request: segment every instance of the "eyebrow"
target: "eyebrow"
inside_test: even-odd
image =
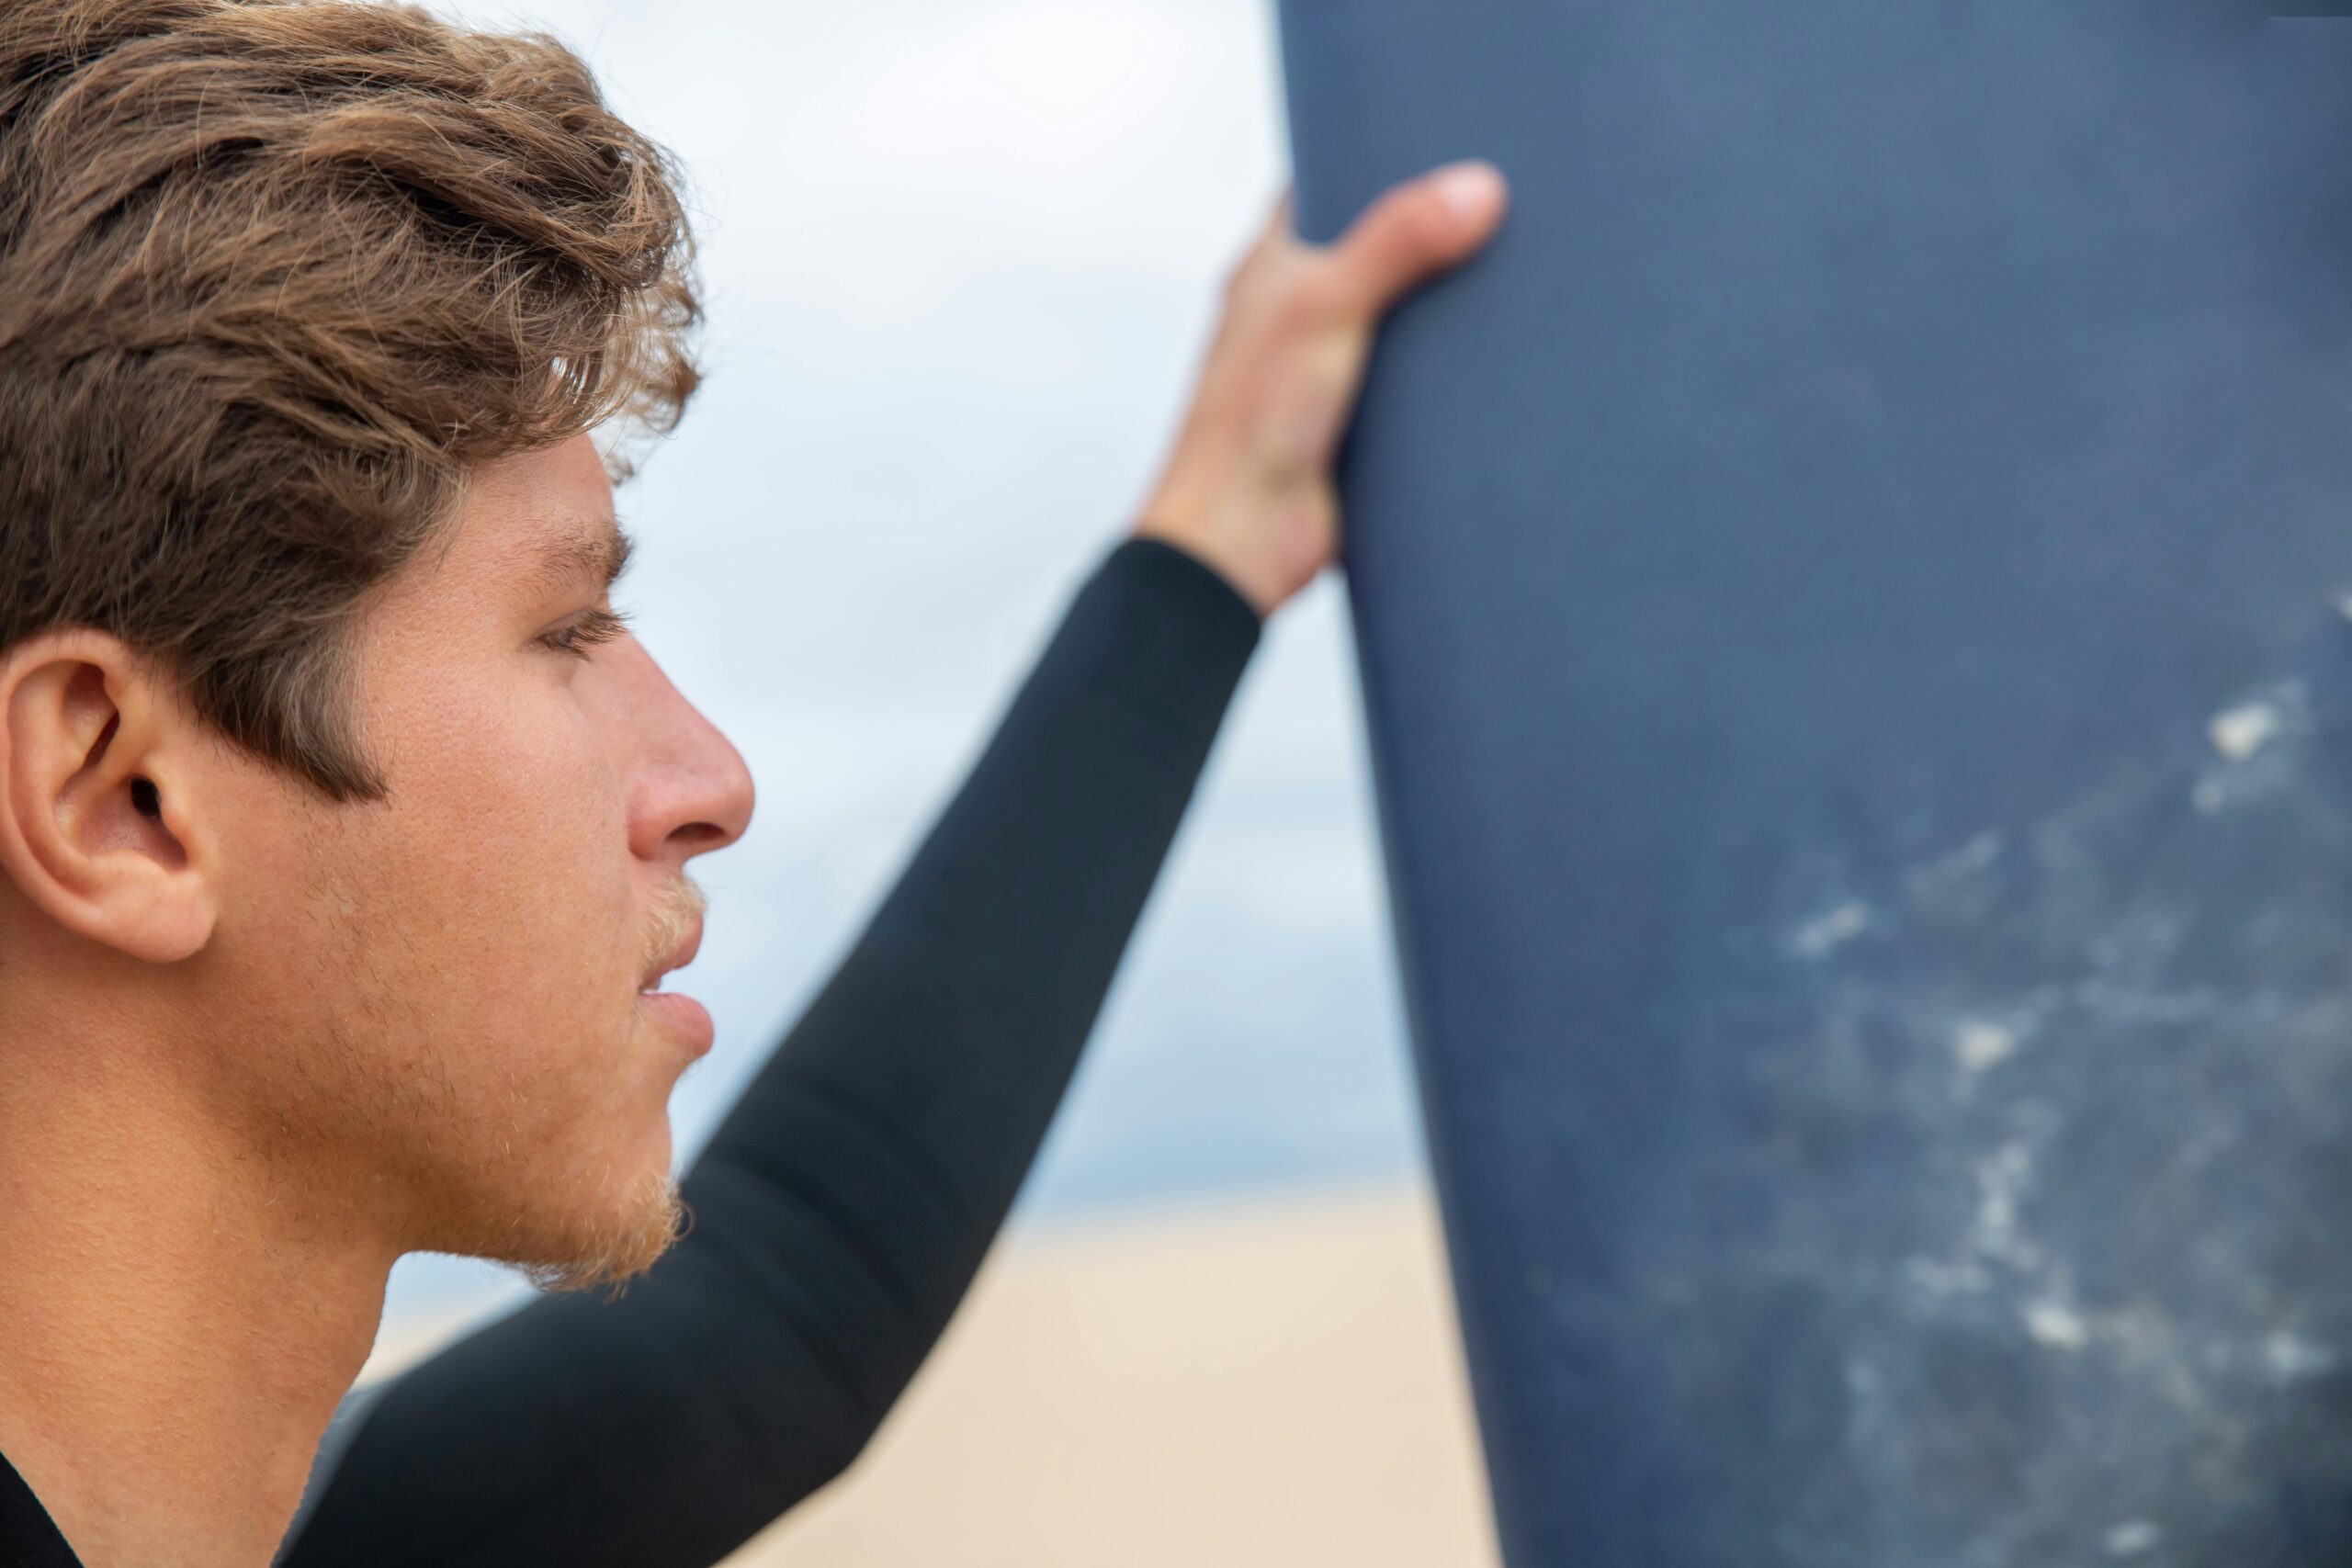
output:
[[[569,536],[533,560],[528,576],[550,590],[585,580],[607,588],[625,572],[634,551],[634,541],[615,519],[607,518],[604,530]]]

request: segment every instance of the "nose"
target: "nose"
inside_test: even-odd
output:
[[[689,859],[735,842],[747,830],[755,800],[750,772],[739,751],[707,718],[680,694],[651,657],[632,638],[624,638],[605,651],[608,666],[615,666],[628,694],[621,706],[628,733],[620,747],[631,757],[628,789],[628,835],[635,856],[677,868]]]

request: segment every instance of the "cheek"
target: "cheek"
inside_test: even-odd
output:
[[[623,788],[600,739],[568,698],[550,693],[542,701],[506,705],[494,722],[463,728],[437,746],[392,813],[403,892],[401,922],[431,953],[435,971],[450,977],[451,1043],[476,1036],[518,1074],[537,1059],[577,1062],[631,1005],[637,960]]]
[[[623,787],[597,730],[560,690],[465,715],[447,700],[411,724],[381,706],[370,743],[392,789],[383,803],[323,806],[250,761],[224,761],[218,790],[237,804],[221,851],[234,871],[220,929],[203,961],[219,976],[216,1072],[228,1110],[254,1109],[416,1159],[435,1148],[480,1171],[503,1149],[570,1159],[575,1145],[606,1137],[616,1119],[638,1122],[646,1073],[632,1058],[641,933],[634,905]]]
[[[469,1162],[501,1150],[554,1153],[613,1120],[627,1090],[641,937],[634,907],[624,786],[599,729],[566,687],[537,671],[489,665],[470,687],[457,671],[411,706],[382,701],[369,710],[368,743],[391,790],[384,803],[343,809],[328,879],[348,890],[349,986],[329,1004],[345,1037],[364,1043],[352,1066],[373,1082],[354,1098],[383,1103],[406,1141],[457,1147]]]

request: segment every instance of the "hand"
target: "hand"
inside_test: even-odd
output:
[[[1502,176],[1488,164],[1475,161],[1444,166],[1385,191],[1332,245],[1308,246],[1292,231],[1292,197],[1286,190],[1262,235],[1227,278],[1222,319],[1210,345],[1191,411],[1132,532],[1182,547],[1216,570],[1265,617],[1306,584],[1338,554],[1340,519],[1330,465],[1354,404],[1377,321],[1401,296],[1483,247],[1498,225],[1508,198]]]

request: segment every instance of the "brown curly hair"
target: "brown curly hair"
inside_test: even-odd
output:
[[[384,786],[356,749],[344,653],[360,604],[449,516],[473,464],[577,435],[620,415],[659,433],[673,427],[697,379],[687,340],[699,317],[689,231],[673,161],[608,110],[586,65],[554,39],[468,32],[413,7],[353,0],[0,0],[0,651],[49,628],[88,626],[117,636],[180,682],[198,713],[236,742],[342,800],[379,798]]]

